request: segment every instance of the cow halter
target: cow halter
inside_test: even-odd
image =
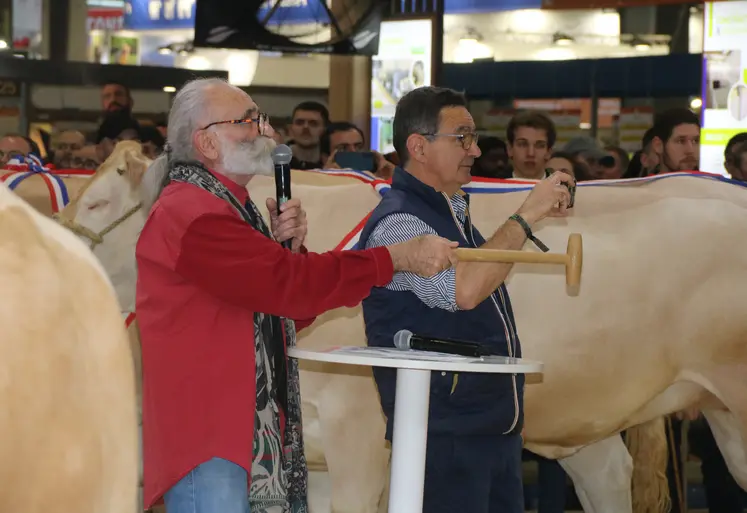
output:
[[[73,220],[61,218],[58,213],[52,216],[58,223],[75,233],[90,240],[91,242],[89,249],[93,251],[96,246],[103,243],[104,237],[142,208],[142,203],[138,203],[127,211],[120,217],[97,233],[90,229],[81,225]]]

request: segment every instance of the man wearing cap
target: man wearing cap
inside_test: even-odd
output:
[[[604,179],[608,178],[608,173],[614,169],[615,165],[615,161],[614,157],[604,150],[600,144],[593,138],[586,136],[581,136],[569,140],[563,148],[563,151],[572,155],[576,162],[582,166],[588,175],[587,177],[576,177],[580,180],[585,179]]]

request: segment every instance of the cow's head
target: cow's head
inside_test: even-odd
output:
[[[80,191],[79,195],[56,216],[59,222],[74,232],[87,243],[101,263],[112,281],[123,309],[130,311],[134,306],[134,286],[136,278],[135,249],[138,236],[145,222],[147,213],[141,208],[139,188],[143,177],[151,162],[143,153],[141,144],[135,141],[123,141],[117,144],[113,152],[98,169],[88,185]]]

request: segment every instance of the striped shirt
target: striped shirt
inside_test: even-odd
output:
[[[413,273],[401,271],[395,273],[393,279],[385,288],[395,291],[409,291],[414,293],[423,303],[432,308],[438,308],[453,312],[459,310],[456,301],[456,267],[451,267],[429,278],[425,278]],[[367,242],[366,249],[397,244],[422,235],[438,235],[436,231],[426,223],[412,214],[402,213],[393,213],[381,219],[374,229]],[[463,228],[466,223],[467,202],[461,194],[457,193],[450,198],[451,207]]]

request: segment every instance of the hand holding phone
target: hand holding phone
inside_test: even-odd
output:
[[[342,152],[335,152],[334,156],[334,160],[341,169],[351,169],[361,171],[375,172],[376,168],[376,164],[373,152],[351,152],[346,151]]]

